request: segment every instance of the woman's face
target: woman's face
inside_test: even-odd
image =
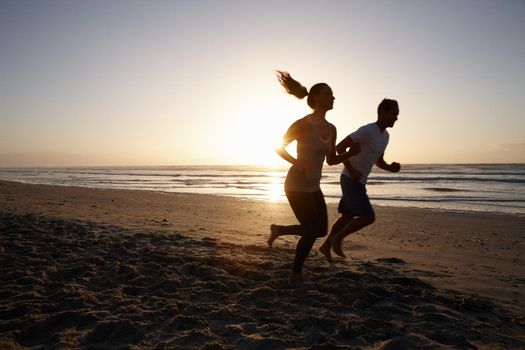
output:
[[[335,98],[333,95],[332,89],[328,86],[323,86],[315,97],[315,109],[319,109],[327,111],[333,109],[333,105]]]

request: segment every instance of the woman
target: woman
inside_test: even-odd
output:
[[[331,88],[325,83],[314,84],[309,91],[286,72],[277,71],[278,79],[287,92],[301,99],[307,96],[307,103],[313,111],[309,114],[293,123],[284,135],[282,144],[276,151],[281,157],[292,164],[285,181],[285,192],[290,205],[300,225],[283,226],[279,225],[271,225],[271,235],[267,243],[271,247],[276,238],[283,235],[297,235],[301,237],[298,242],[290,280],[296,282],[304,280],[302,273],[302,267],[317,237],[324,237],[327,233],[328,225],[327,210],[323,194],[320,188],[322,169],[325,157],[328,165],[339,164],[358,152],[357,147],[353,147],[350,151],[337,155],[335,149],[337,134],[335,126],[325,120],[326,112],[333,108],[334,97]],[[293,140],[297,140],[297,158],[292,157],[285,149]]]

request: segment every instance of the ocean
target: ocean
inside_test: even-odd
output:
[[[434,164],[432,165],[404,165],[400,173],[389,173],[375,168],[369,178],[367,188],[369,196],[373,204],[391,206],[428,208],[449,211],[463,211],[496,212],[525,215],[525,164],[482,164],[478,165],[460,164]],[[249,198],[268,201],[285,201],[283,186],[288,167],[226,166],[150,166],[146,167],[74,167],[52,168],[0,168],[0,179],[26,183],[97,188],[107,188],[172,192],[198,193]],[[327,202],[338,203],[340,195],[339,177],[342,166],[329,167],[325,165],[321,186]]]

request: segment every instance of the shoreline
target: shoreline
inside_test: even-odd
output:
[[[278,238],[272,250],[266,247],[270,223],[291,224],[296,222],[288,204],[208,195],[25,184],[0,180],[0,230],[7,233],[0,244],[0,257],[2,261],[0,296],[0,345],[30,346],[39,345],[56,346],[57,334],[94,345],[95,335],[107,334],[113,343],[104,346],[139,344],[147,348],[163,341],[174,347],[198,347],[215,342],[223,347],[303,347],[307,344],[339,344],[369,349],[399,342],[407,347],[476,345],[480,348],[519,348],[525,345],[525,247],[524,218],[498,213],[446,213],[428,209],[376,206],[377,222],[347,238],[343,246],[349,258],[336,260],[336,270],[329,269],[318,248],[322,240],[317,241],[305,265],[305,274],[309,280],[296,296],[285,281],[293,259],[297,237]],[[40,331],[49,334],[34,345],[25,338]],[[337,218],[336,205],[328,204],[330,226]],[[107,312],[112,310],[128,322],[114,320]],[[44,316],[30,305],[39,305],[39,310],[57,310]],[[122,334],[135,331],[141,336],[132,339]],[[147,305],[150,314],[140,310],[140,305]],[[226,321],[214,321],[219,313]],[[81,308],[71,315],[78,302]],[[57,299],[48,293],[64,296]],[[133,307],[121,309],[118,305]]]
[[[21,180],[0,180],[0,182],[15,183],[27,185],[61,187],[100,190],[133,191],[166,194],[180,194],[202,196],[210,196],[222,198],[235,198],[250,201],[255,201],[267,203],[287,203],[287,200],[273,200],[263,199],[255,195],[251,196],[250,195],[218,194],[209,194],[190,192],[167,191],[143,189],[123,188],[107,188],[71,185],[48,184],[25,182]],[[469,209],[460,209],[438,208],[404,205],[397,206],[393,205],[377,204],[377,202],[382,200],[371,198],[372,206],[380,208],[395,208],[404,209],[425,210],[453,214],[478,215],[486,214],[491,215],[514,216],[520,218],[525,218],[525,213],[521,213],[502,211],[479,210]],[[337,209],[337,204],[340,196],[330,195],[325,195],[325,199],[337,199],[333,202],[327,202],[327,206],[335,206]]]
[[[119,193],[133,192],[138,194],[143,193],[153,196],[157,195],[164,196],[186,197],[190,198],[193,196],[211,200],[231,199],[243,202],[253,202],[268,205],[284,206],[291,210],[286,200],[280,201],[281,200],[274,201],[253,197],[245,196],[214,194],[183,192],[179,192],[133,189],[111,188],[99,188],[86,186],[38,184],[20,181],[0,180],[0,186],[10,185],[9,184],[15,185],[31,186],[49,188],[59,188],[70,189],[74,191],[104,191]],[[487,219],[494,218],[525,219],[525,215],[517,213],[511,213],[496,211],[457,210],[451,209],[429,208],[413,206],[400,206],[377,204],[371,199],[373,207],[382,210],[390,211],[394,210],[407,211],[414,211],[422,216],[425,212],[437,214],[444,214],[470,216],[474,216]],[[337,217],[337,203],[330,203],[326,202],[330,217],[334,210]],[[339,198],[333,196],[329,198]]]

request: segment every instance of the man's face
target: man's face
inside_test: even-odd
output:
[[[385,125],[388,127],[393,127],[395,123],[398,119],[399,112],[399,108],[394,106],[395,107],[391,107],[388,111],[386,111],[384,115]]]

